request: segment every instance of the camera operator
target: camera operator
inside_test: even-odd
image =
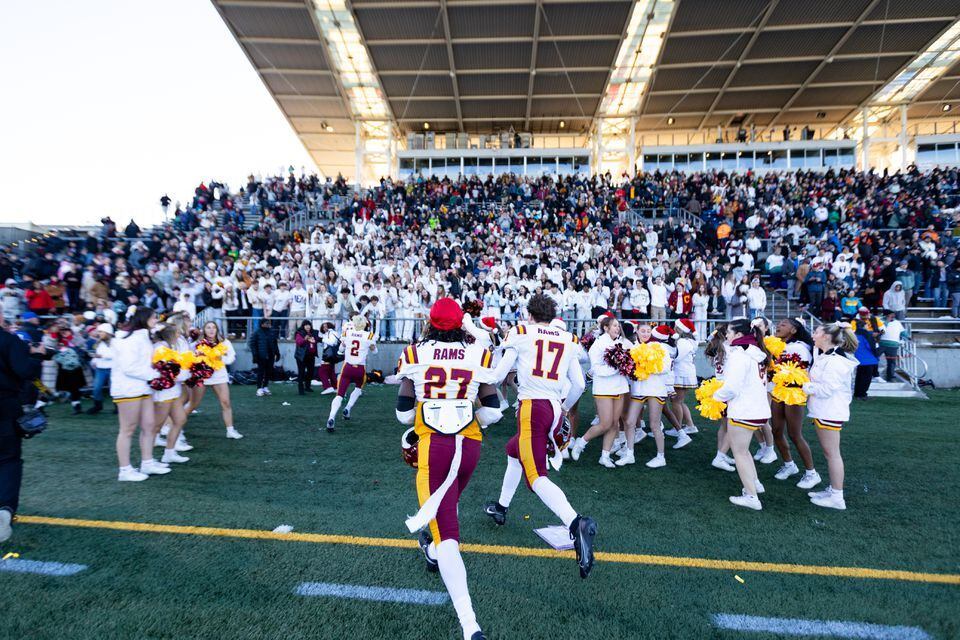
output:
[[[47,351],[42,345],[30,345],[3,327],[0,331],[0,543],[11,537],[11,522],[18,506],[23,464],[21,455],[22,447],[21,436],[18,429],[18,420],[23,414],[20,395],[26,384],[36,380],[41,374],[41,358]]]

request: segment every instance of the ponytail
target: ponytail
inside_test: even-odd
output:
[[[860,341],[848,322],[836,322],[822,325],[821,329],[830,337],[832,343],[846,352],[851,354],[855,352]]]

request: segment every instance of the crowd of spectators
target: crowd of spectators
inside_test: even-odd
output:
[[[540,289],[556,299],[564,317],[578,329],[607,309],[627,318],[691,317],[702,340],[710,319],[764,315],[777,289],[825,320],[854,316],[861,307],[894,310],[900,318],[919,296],[960,316],[960,268],[955,237],[957,170],[911,171],[903,173],[805,172],[779,174],[647,173],[615,180],[611,175],[520,178],[510,175],[448,179],[382,180],[376,188],[354,194],[343,180],[322,180],[314,176],[253,178],[236,193],[220,182],[201,183],[188,206],[161,199],[172,221],[147,231],[132,221],[123,229],[106,217],[100,230],[78,239],[55,233],[23,247],[5,247],[0,258],[0,297],[5,321],[19,324],[24,318],[73,315],[49,327],[91,329],[105,322],[115,325],[131,305],[145,305],[159,312],[183,311],[219,322],[225,331],[240,338],[256,328],[259,318],[272,317],[274,334],[289,339],[302,318],[338,323],[360,312],[375,322],[383,339],[412,340],[434,299],[448,295],[483,308],[481,313],[509,323],[521,319],[528,298]],[[317,203],[332,211],[331,219],[291,230],[283,224],[290,214]],[[658,206],[663,214],[654,220],[634,219],[630,209]],[[244,218],[255,211],[260,223],[245,229]]]

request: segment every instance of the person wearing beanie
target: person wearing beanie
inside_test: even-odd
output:
[[[479,461],[484,428],[503,418],[493,384],[492,353],[476,343],[468,344],[466,331],[462,327],[464,313],[452,298],[440,298],[430,309],[428,323],[419,342],[408,346],[401,356],[397,375],[400,381],[395,414],[400,424],[412,425],[402,436],[401,443],[405,460],[417,469],[416,483],[419,511],[405,522],[410,533],[420,531],[418,544],[428,571],[439,572],[459,620],[464,640],[484,640],[468,588],[466,568],[460,551],[459,500]]]
[[[695,338],[695,324],[688,318],[680,318],[674,322],[675,333],[674,346],[676,350],[673,369],[674,376],[673,393],[670,398],[673,412],[680,424],[679,428],[668,431],[668,435],[673,435],[679,439],[673,448],[681,448],[691,441],[690,435],[699,432],[694,424],[690,410],[685,401],[688,390],[695,389],[698,385],[696,370],[694,359],[697,349],[697,342]]]

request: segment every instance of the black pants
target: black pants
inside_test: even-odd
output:
[[[257,359],[257,385],[258,389],[267,387],[273,372],[274,361],[271,359]]]
[[[309,356],[297,360],[298,372],[298,390],[305,391],[310,388],[313,375],[316,364],[316,360],[315,356]]]
[[[859,365],[856,369],[854,384],[854,397],[866,399],[871,382],[877,371],[877,365]]]
[[[17,397],[11,398],[0,398],[0,508],[16,513],[18,506],[22,475],[23,462],[21,457],[22,449],[22,441],[16,430],[16,421],[22,413],[21,406]]]

